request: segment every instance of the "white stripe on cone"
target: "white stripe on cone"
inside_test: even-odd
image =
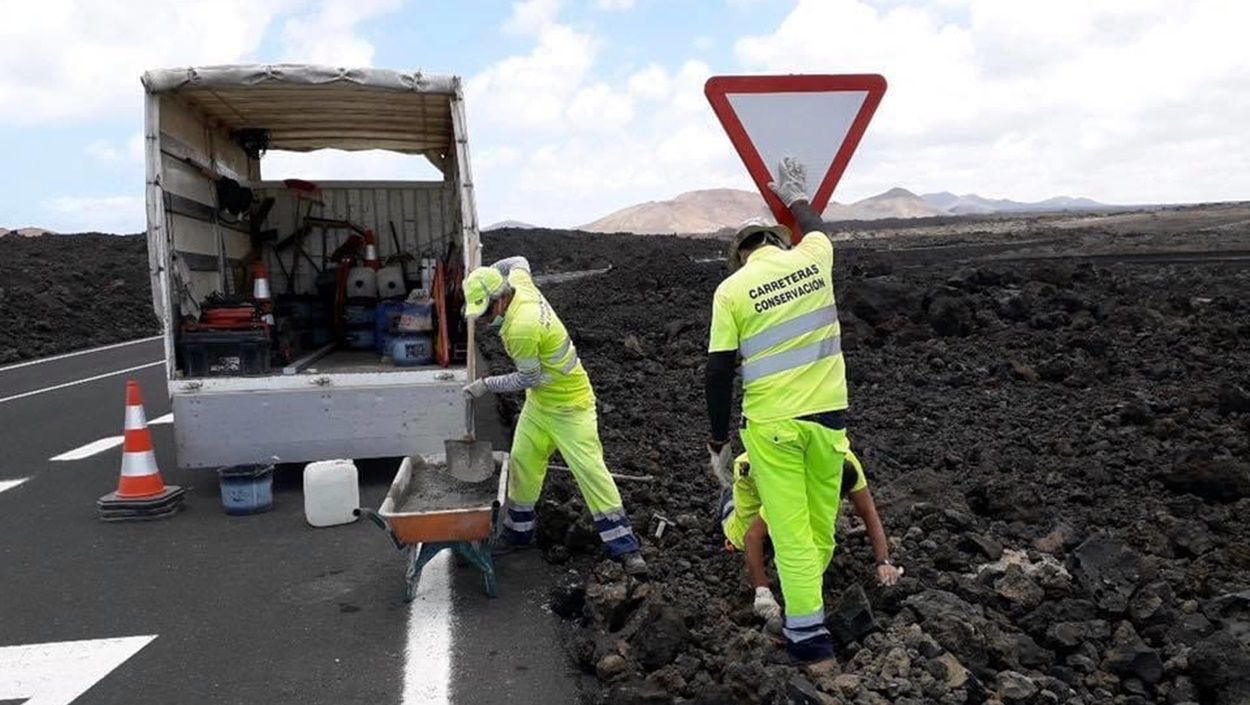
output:
[[[140,430],[146,427],[146,420],[145,411],[142,405],[136,405],[132,406],[127,406],[125,412],[125,419],[124,430]]]
[[[123,452],[121,475],[126,476],[145,476],[159,473],[156,463],[153,450],[135,452]]]

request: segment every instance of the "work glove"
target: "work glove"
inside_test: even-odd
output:
[[[787,208],[797,201],[808,199],[806,188],[806,174],[804,165],[795,158],[786,156],[779,164],[777,181],[768,183],[769,188],[774,192]]]
[[[753,604],[753,611],[756,616],[766,621],[780,617],[781,613],[781,609],[771,591],[768,587],[757,587],[755,590],[755,596]]]
[[[727,441],[719,444],[709,442],[707,448],[709,455],[709,468],[714,479],[718,482],[722,489],[732,486],[733,480],[731,468],[731,446]]]
[[[478,379],[463,388],[464,395],[471,399],[475,399],[484,395],[488,390],[484,379]]]

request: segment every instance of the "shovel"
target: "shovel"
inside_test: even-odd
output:
[[[473,400],[466,400],[466,435],[461,439],[448,439],[444,441],[448,472],[455,478],[466,483],[477,483],[486,481],[494,475],[495,467],[491,442],[475,440],[473,418]]]

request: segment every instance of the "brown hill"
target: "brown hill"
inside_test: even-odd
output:
[[[578,228],[593,232],[674,233],[712,233],[733,228],[747,218],[769,214],[762,198],[757,192],[733,189],[710,189],[686,192],[668,201],[652,201],[627,207]],[[909,218],[950,215],[949,211],[927,203],[918,196],[904,189],[895,189],[849,204],[831,203],[822,214],[828,220],[869,220],[887,218]]]
[[[26,227],[10,230],[0,227],[0,237],[11,235],[23,237],[37,237],[54,233],[45,229],[33,227]]]

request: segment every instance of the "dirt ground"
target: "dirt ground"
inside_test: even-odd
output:
[[[753,617],[740,556],[725,553],[715,516],[717,491],[706,471],[703,373],[711,294],[723,275],[719,241],[524,231],[486,234],[486,258],[526,254],[539,272],[613,264],[609,273],[543,289],[570,330],[599,397],[601,435],[612,470],[656,479],[619,483],[652,570],[648,581],[636,581],[601,559],[584,507],[565,473],[551,473],[539,511],[539,538],[547,559],[570,568],[552,592],[552,608],[570,621],[569,657],[602,684],[586,700],[607,703],[1198,703],[1216,705],[1250,704],[1250,278],[1243,253],[1250,249],[1250,209],[1238,205],[1093,218],[1033,218],[1005,228],[963,223],[846,232],[837,246],[837,292],[851,391],[850,427],[905,577],[892,589],[875,585],[867,539],[849,518],[841,520],[838,551],[826,574],[827,622],[838,643],[839,674],[816,677],[790,666]],[[508,369],[492,334],[485,345],[496,369]],[[660,516],[670,525],[660,539],[653,533]],[[514,414],[520,400],[508,397],[501,405]]]
[[[119,236],[89,233],[70,235],[46,235],[28,238],[10,236],[0,238],[0,364],[149,336],[158,333],[158,325],[152,311],[145,239],[141,236]]]

